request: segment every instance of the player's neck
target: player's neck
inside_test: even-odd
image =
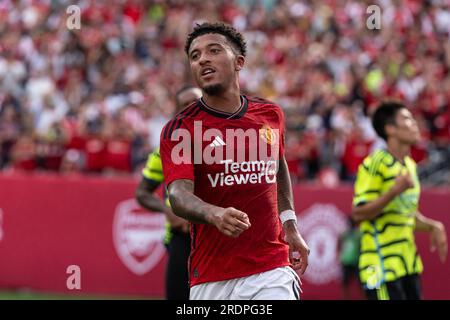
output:
[[[395,158],[402,163],[404,162],[404,158],[409,155],[411,150],[411,146],[406,144],[402,143],[395,139],[390,139],[387,144],[387,151]]]
[[[231,89],[219,95],[209,95],[203,92],[203,99],[206,104],[211,107],[218,110],[229,113],[233,113],[237,111],[241,106],[241,102],[239,88],[235,89]]]

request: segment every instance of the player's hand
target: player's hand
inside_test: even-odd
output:
[[[437,249],[439,257],[443,264],[446,260],[448,249],[448,247],[445,227],[441,222],[434,227],[433,228],[431,232],[431,251],[433,252]]]
[[[310,251],[308,246],[303,238],[298,231],[295,224],[295,230],[294,227],[284,228],[285,232],[285,239],[289,246],[289,260],[292,265],[294,270],[298,270],[300,275],[303,275],[308,265],[308,258]],[[290,222],[288,220],[285,224]]]
[[[212,223],[217,227],[219,231],[228,236],[236,238],[244,231],[248,229],[251,225],[247,214],[243,212],[232,207],[227,208],[222,208],[215,212],[212,216]]]
[[[393,185],[392,189],[396,195],[398,195],[402,193],[408,189],[414,187],[414,183],[409,173],[405,172],[397,176],[395,180],[395,184]]]

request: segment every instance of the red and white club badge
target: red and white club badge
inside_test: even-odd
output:
[[[148,272],[159,263],[165,253],[165,248],[163,243],[165,220],[164,215],[159,213],[153,213],[143,210],[133,198],[119,203],[116,208],[113,224],[113,240],[116,251],[121,260],[128,269],[137,275],[143,275]]]

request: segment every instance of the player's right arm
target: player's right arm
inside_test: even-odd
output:
[[[396,177],[394,185],[387,191],[383,193],[380,193],[381,184],[377,179],[381,179],[377,174],[378,168],[369,165],[369,169],[364,163],[360,167],[355,186],[355,197],[353,202],[352,217],[355,222],[359,222],[372,219],[379,215],[386,206],[396,197],[408,189],[414,186],[411,176],[407,172]]]
[[[244,231],[250,227],[250,223],[247,214],[232,207],[226,208],[219,207],[205,202],[194,194],[194,184],[193,180],[182,179],[173,181],[168,187],[170,202],[174,213],[181,217],[196,223],[204,223],[213,225],[224,234],[231,237],[237,237]]]

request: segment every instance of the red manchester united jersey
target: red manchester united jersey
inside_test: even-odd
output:
[[[165,179],[167,185],[178,179],[190,179],[195,183],[194,194],[207,203],[222,207],[233,207],[246,213],[252,226],[234,239],[221,233],[214,225],[191,223],[191,254],[189,264],[190,282],[191,286],[206,282],[219,281],[242,277],[289,265],[288,254],[288,246],[285,242],[277,206],[277,186],[276,175],[279,157],[284,154],[284,116],[280,107],[268,101],[241,95],[241,106],[233,115],[210,107],[201,99],[195,102],[172,119],[162,130],[160,151]]]

